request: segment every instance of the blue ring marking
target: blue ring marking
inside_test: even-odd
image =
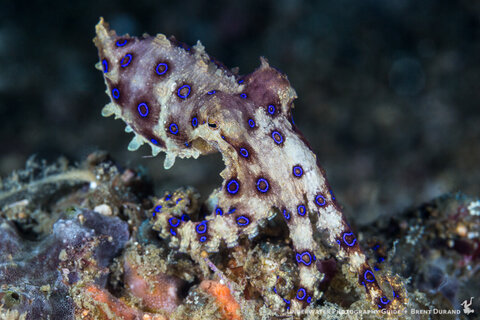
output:
[[[243,148],[240,148],[239,154],[240,153],[244,158],[248,158],[249,157],[249,153],[247,149]]]
[[[290,220],[290,214],[285,208],[283,211],[283,214],[286,220]]]
[[[181,42],[179,42],[178,47],[179,47],[185,50],[186,51],[190,51],[191,48],[185,43]]]
[[[391,301],[385,296],[381,297],[380,298],[380,302],[384,304],[385,305],[386,305]],[[385,303],[383,299],[386,299],[386,301]]]
[[[202,222],[196,226],[196,231],[198,234],[202,234],[206,232],[207,230],[207,225],[206,221],[204,221]],[[203,226],[203,230],[199,230],[201,226]]]
[[[309,296],[306,301],[307,303],[311,303],[312,298],[313,297]]]
[[[248,96],[244,93],[240,94],[240,97],[244,99],[248,98],[246,97]]]
[[[172,217],[168,219],[168,221],[171,227],[176,228],[180,224],[180,220],[175,217]]]
[[[178,128],[177,124],[173,123],[171,123],[169,127],[170,134],[171,133],[175,135],[178,134]]]
[[[259,178],[257,181],[256,186],[258,191],[262,192],[263,193],[267,192],[269,189],[269,184],[267,180],[263,178]],[[260,183],[263,182],[265,183],[265,188],[261,189],[260,187]]]
[[[167,72],[168,68],[168,64],[164,63],[160,63],[156,66],[155,70],[158,75],[163,75]],[[160,72],[159,67],[163,66],[165,67],[163,71],[161,71]]]
[[[312,255],[307,251],[304,252],[300,254],[298,253],[296,253],[296,260],[298,263],[302,263],[307,266],[310,266],[313,260]],[[303,258],[304,255],[307,255],[309,259],[307,263]]]
[[[229,209],[228,214],[231,214],[235,212],[236,210],[236,208],[234,207],[232,208],[230,208],[230,211]]]
[[[295,256],[297,263],[302,263],[303,252],[302,254],[296,253],[296,256]]]
[[[108,61],[105,59],[102,60],[103,69],[104,73],[108,73]]]
[[[128,40],[127,42],[127,39],[123,39],[123,43],[120,43],[121,39],[119,40],[117,40],[116,45],[117,47],[121,47],[127,44]]]
[[[250,222],[250,221],[247,217],[243,216],[238,216],[236,220],[238,225],[241,226],[245,226],[249,224]],[[245,221],[243,222],[242,223],[242,218]]]
[[[216,215],[223,215],[223,210],[219,207],[217,207],[215,211],[216,213]]]
[[[132,59],[132,55],[129,53],[125,55],[122,59],[120,65],[121,63],[121,67],[126,67],[131,63]],[[125,61],[126,58],[128,58],[128,61]]]
[[[172,195],[168,194],[169,195],[166,195],[164,199],[165,201],[169,201],[171,199]]]
[[[153,144],[158,145],[158,141],[157,140],[152,138],[151,141]]]
[[[190,219],[189,215],[184,213],[183,215],[182,213],[181,220],[184,221],[185,221],[185,222],[190,220]]]
[[[119,100],[120,94],[120,93],[118,89],[117,88],[113,88],[112,91],[112,97],[117,100],[118,98]]]
[[[272,115],[276,114],[275,113],[275,109],[276,110],[274,105],[269,105],[267,111],[268,109],[268,113]]]
[[[198,121],[197,117],[193,117],[191,121],[192,127],[194,127],[194,128],[198,126]]]
[[[137,108],[138,111],[140,116],[142,117],[146,117],[148,115],[149,111],[149,109],[146,103],[140,103]],[[142,105],[145,109],[145,110],[146,111],[142,112],[142,107],[141,109]]]
[[[332,198],[332,200],[335,200],[335,197],[332,190],[330,188],[329,193],[331,194]]]
[[[303,170],[301,166],[294,166],[292,172],[293,170],[293,175],[297,177],[301,177],[303,174]]]
[[[277,131],[273,131],[271,135],[273,140],[275,141],[275,143],[279,144],[283,143],[283,136]]]
[[[208,91],[207,94],[210,95],[214,94],[217,92],[214,90],[210,90],[212,91]]]
[[[297,299],[301,301],[302,300],[306,297],[306,290],[303,288],[299,288],[301,289],[298,289],[296,296]],[[300,298],[299,294],[301,293],[303,294]]]
[[[177,93],[178,97],[182,99],[186,99],[190,94],[191,93],[191,89],[190,85],[184,84],[186,85],[181,86],[177,91]],[[188,88],[188,93],[184,95],[183,95],[179,92],[184,88]]]
[[[227,184],[226,188],[228,193],[229,192],[231,194],[236,194],[239,190],[240,185],[239,184],[237,180],[233,179]],[[231,187],[233,183],[235,185],[235,189],[232,190]]]
[[[275,287],[274,288],[273,286],[272,291],[277,294],[277,291]]]
[[[365,289],[368,290],[368,288],[365,282],[363,280],[361,284],[365,286],[363,287],[367,288]]]
[[[175,231],[172,229],[170,229],[170,233],[174,236],[176,236],[177,235]]]
[[[160,213],[162,208],[162,206],[161,205],[157,205],[154,210],[155,212]]]
[[[255,121],[252,119],[248,119],[248,123],[251,128],[254,128],[255,126]]]
[[[242,84],[244,81],[245,80],[242,79],[238,80],[238,84]]]
[[[200,243],[201,242],[205,242],[207,239],[207,237],[205,236],[203,236],[199,238]]]
[[[326,200],[325,197],[319,194],[315,197],[315,201],[318,206],[323,206],[326,204]]]
[[[375,277],[372,271],[370,270],[366,270],[364,274],[364,279],[368,282],[373,282],[375,281]],[[372,277],[373,278],[369,280],[367,277],[367,276],[369,273]]]
[[[180,198],[179,198],[176,200],[176,204],[177,204],[184,199]]]
[[[300,216],[304,216],[306,213],[306,209],[304,205],[300,205],[297,207],[297,211]],[[303,214],[302,212],[303,210]]]
[[[344,233],[343,236],[343,240],[346,245],[351,247],[355,245],[356,241],[356,239],[357,238],[353,237],[353,241],[349,243],[346,238],[346,237],[350,236],[354,236],[355,235],[351,232],[346,233],[348,232]]]

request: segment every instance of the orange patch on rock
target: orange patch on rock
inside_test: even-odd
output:
[[[209,294],[216,298],[218,304],[223,312],[224,318],[230,320],[241,320],[242,318],[240,315],[240,306],[234,298],[231,293],[229,288],[222,284],[217,281],[207,280],[203,280],[200,285],[200,288]]]
[[[168,320],[167,318],[161,315],[157,315],[143,312],[135,308],[130,307],[121,300],[111,295],[108,291],[93,284],[89,284],[85,289],[87,293],[93,300],[101,317],[97,319],[108,320],[136,320],[140,319],[149,320]]]
[[[112,313],[120,319],[127,320],[132,320],[137,319],[141,316],[138,311],[132,309],[127,305],[120,300],[113,296],[108,292],[106,290],[102,289],[97,286],[92,284],[86,287],[86,291],[89,296],[97,303],[97,309],[102,315],[102,319],[111,319],[107,314]]]

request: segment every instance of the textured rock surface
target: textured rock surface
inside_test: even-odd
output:
[[[80,258],[79,252],[88,251],[92,256],[92,260],[99,269],[107,267],[124,246],[129,237],[127,224],[116,217],[105,217],[93,211],[81,210],[77,212],[70,212],[65,219],[58,220],[54,225],[50,235],[45,235],[41,240],[33,241],[25,239],[13,222],[0,218],[2,241],[0,241],[0,283],[1,287],[0,294],[3,308],[11,312],[25,315],[25,319],[74,319],[74,304],[69,292],[68,286],[82,278],[79,264],[70,270],[60,267],[67,262],[73,263]],[[107,279],[99,276],[95,281],[105,285]]]

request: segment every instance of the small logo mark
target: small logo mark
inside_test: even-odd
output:
[[[471,297],[469,302],[467,302],[467,300],[464,301],[460,304],[464,307],[463,312],[468,315],[469,314],[474,313],[474,310],[469,307],[472,305],[472,301],[474,297]]]

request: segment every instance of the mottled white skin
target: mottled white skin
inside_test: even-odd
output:
[[[326,244],[339,247],[337,257],[347,259],[351,271],[358,274],[360,284],[368,271],[368,281],[363,281],[368,297],[375,305],[379,305],[379,299],[385,296],[374,278],[366,259],[332,196],[324,173],[302,135],[289,119],[296,94],[285,76],[274,69],[263,59],[260,68],[250,75],[240,78],[212,63],[199,42],[189,53],[162,35],[140,39],[117,36],[102,19],[96,28],[97,36],[94,41],[98,48],[101,61],[98,66],[101,70],[103,58],[108,60],[108,72],[104,73],[108,93],[112,100],[102,111],[103,116],[114,115],[127,123],[127,131],[136,134],[129,146],[129,150],[136,150],[143,143],[151,144],[153,156],[164,150],[167,154],[164,166],[168,169],[174,164],[175,157],[195,157],[215,151],[221,152],[226,168],[220,173],[224,180],[221,188],[215,190],[210,199],[212,213],[203,224],[207,226],[206,231],[199,234],[196,230],[204,230],[199,221],[183,223],[176,230],[177,235],[170,241],[182,251],[197,256],[201,250],[216,252],[223,241],[229,247],[235,246],[240,236],[254,237],[259,231],[259,226],[275,212],[289,211],[290,218],[286,221],[295,252],[300,254],[306,251],[319,255],[319,248],[312,235],[318,229],[327,232]],[[306,259],[304,263],[298,263],[299,271],[298,290],[305,289],[306,295],[292,301],[292,310],[306,306],[307,296],[314,300],[321,296],[316,288],[323,275],[317,270],[315,262]],[[154,71],[159,61],[168,63],[169,72],[159,77]],[[192,90],[186,99],[178,99],[179,87],[189,84]],[[140,117],[137,105],[145,101],[150,107],[148,117]],[[269,186],[267,193],[256,189],[260,178],[267,179]],[[157,215],[165,227],[162,236],[169,235],[168,216]],[[128,52],[133,54],[132,63],[125,67],[119,66]],[[301,165],[304,174],[300,177],[294,177],[293,166]],[[113,88],[120,88],[120,99],[111,98]],[[171,123],[178,125],[178,133],[172,134],[169,130]],[[298,205],[305,205],[306,211],[303,216],[298,213]],[[128,39],[127,45],[118,48],[114,43]],[[234,194],[228,192],[233,178],[239,185],[233,184]],[[320,195],[326,200],[319,205],[314,200]],[[240,148],[248,150],[248,158],[241,155]],[[198,118],[198,126],[192,126],[193,115]],[[269,113],[268,105],[275,105],[275,112]],[[216,208],[221,208],[223,215],[215,215]],[[249,124],[248,119],[256,121],[253,129]],[[271,136],[275,130],[282,136]],[[206,94],[211,90],[216,90],[215,94]],[[152,137],[160,143],[151,143]],[[267,190],[262,182],[259,188]],[[228,213],[234,207],[234,213]]]

